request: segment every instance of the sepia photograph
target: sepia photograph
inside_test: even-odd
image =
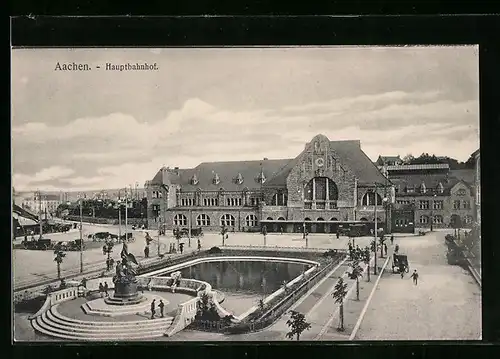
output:
[[[478,45],[459,46],[342,46],[111,48],[11,48],[12,303],[12,338],[14,342],[90,343],[95,342],[340,342],[406,340],[482,340],[479,72]]]

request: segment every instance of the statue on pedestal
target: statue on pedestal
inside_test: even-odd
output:
[[[136,278],[137,272],[133,265],[139,265],[134,255],[128,252],[128,246],[124,241],[121,253],[121,261],[118,261],[116,267],[113,279],[115,290],[112,298],[108,301],[112,304],[117,301],[136,302],[134,301],[140,300],[140,296],[138,292],[138,283]]]

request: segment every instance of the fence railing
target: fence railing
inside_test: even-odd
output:
[[[225,323],[219,322],[197,321],[193,324],[193,328],[206,331],[212,331],[230,333],[245,333],[259,331],[271,325],[277,320],[295,303],[297,299],[301,297],[311,288],[315,285],[337,265],[338,265],[345,256],[341,255],[330,262],[315,272],[302,283],[298,283],[298,286],[294,288],[290,288],[290,293],[276,303],[271,305],[273,306],[264,312],[256,321],[250,322],[245,321],[236,324],[235,330],[231,330]]]

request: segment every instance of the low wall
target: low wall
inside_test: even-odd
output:
[[[201,263],[209,262],[213,262],[238,261],[272,261],[284,263],[290,263],[305,264],[315,266],[321,265],[319,262],[305,259],[298,258],[276,257],[245,256],[215,256],[213,257],[206,257],[198,258],[175,265],[174,265],[141,275],[139,277],[150,276],[156,276],[164,273],[176,271],[187,267]]]
[[[110,225],[117,225],[119,224],[119,220],[114,218],[103,218],[83,216],[82,218],[82,222],[87,223],[107,224]],[[127,223],[130,225],[143,225],[141,224],[147,225],[147,221],[143,219],[139,218],[129,218],[131,217],[127,218]],[[66,218],[67,220],[79,222],[81,217],[77,216],[67,216]],[[124,219],[122,219],[122,224],[124,223]]]
[[[296,283],[308,276],[313,272],[318,269],[319,265],[318,265],[311,268],[302,274],[292,280],[285,285],[286,288],[290,288],[292,286]],[[264,304],[267,304],[272,300],[285,292],[285,288],[281,288],[272,293],[264,299]],[[251,314],[259,309],[259,305],[252,306],[249,310],[237,317],[238,321],[242,321],[246,318]]]
[[[165,336],[169,337],[182,330],[193,322],[197,313],[197,305],[199,298],[194,298],[179,305],[178,308],[177,314],[172,324],[169,329],[165,334]]]

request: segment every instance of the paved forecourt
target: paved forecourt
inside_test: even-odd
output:
[[[444,231],[429,232],[424,237],[398,238],[395,242],[400,245],[400,252],[408,255],[410,274],[406,274],[403,280],[399,274],[392,274],[390,263],[377,288],[356,336],[355,340],[475,340],[481,338],[481,290],[467,270],[447,263],[444,236],[450,232]],[[415,268],[419,274],[418,286],[414,285],[410,276]]]
[[[13,253],[14,287],[25,286],[48,280],[57,278],[57,271],[53,251],[14,249]],[[299,249],[306,247],[306,242],[299,233],[285,234],[267,234],[266,239],[266,247],[290,247]],[[342,249],[347,248],[348,237],[337,239],[335,235],[329,234],[309,234],[307,247],[329,249],[333,248]],[[259,247],[264,245],[263,235],[256,233],[229,233],[229,238],[225,240],[225,246],[254,246]],[[104,269],[106,256],[103,255],[101,247],[86,249],[83,254],[84,266],[84,271],[89,272]],[[61,267],[62,276],[78,274],[80,267],[80,252],[67,252]],[[132,231],[130,226],[128,230],[134,232],[136,240],[129,244],[129,251],[139,259],[144,258],[145,236],[145,231],[140,230]],[[118,226],[110,225],[97,225],[83,224],[83,236],[86,241],[89,234],[106,231],[118,234],[119,230]],[[206,249],[215,246],[222,246],[221,235],[215,232],[207,232],[200,239],[202,248]],[[47,234],[47,238],[51,238],[55,241],[67,241],[79,239],[79,231],[67,233],[57,233]],[[168,249],[170,244],[177,242],[170,232],[167,236],[159,236],[160,252],[165,253]],[[154,240],[150,247],[150,256],[154,258],[157,254],[158,242],[157,230],[148,231]],[[183,238],[184,252],[197,251],[197,238],[191,238],[191,248],[187,238]],[[363,237],[355,240],[357,244],[363,247],[369,244],[371,237]],[[111,255],[115,260],[119,259],[121,245],[117,245]]]

